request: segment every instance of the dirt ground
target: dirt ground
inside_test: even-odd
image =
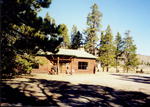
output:
[[[146,74],[118,73],[108,73],[98,72],[100,73],[92,74],[80,74],[66,75],[62,74],[58,75],[38,74],[32,74],[32,76],[24,76],[24,78],[18,78],[10,80],[6,80],[2,82],[2,95],[1,102],[2,100],[1,106],[56,106],[67,107],[76,106],[84,106],[115,107],[126,107],[124,106],[133,107],[140,107],[145,106],[143,107],[150,105],[150,74]]]

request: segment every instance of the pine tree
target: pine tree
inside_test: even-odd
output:
[[[2,11],[3,11],[1,15],[2,21],[1,23],[3,27],[1,29],[1,54],[2,60],[1,58],[2,66],[2,73],[1,71],[2,76],[6,74],[8,74],[11,76],[19,71],[19,73],[25,73],[31,70],[32,66],[38,61],[33,60],[38,50],[41,49],[45,51],[57,52],[58,51],[57,47],[59,46],[62,41],[62,38],[58,36],[57,37],[58,33],[57,27],[51,19],[48,14],[47,14],[45,18],[39,17],[37,15],[41,8],[47,8],[51,4],[51,0],[3,0],[3,2],[2,7],[3,5]],[[17,68],[17,72],[15,72],[16,70]],[[46,36],[49,35],[49,37]]]
[[[53,19],[47,12],[44,19],[45,20],[49,21],[51,25],[57,25],[55,23],[55,19]]]
[[[68,33],[68,29],[66,25],[64,24],[60,24],[57,29],[58,29],[58,33],[63,37],[63,40],[62,47],[67,48],[69,48],[70,44],[70,41]]]
[[[76,25],[74,25],[72,26],[71,35],[71,45],[73,43],[73,39],[76,34],[77,34],[78,30]]]
[[[99,59],[101,63],[103,70],[103,72],[105,67],[107,72],[109,71],[109,67],[114,65],[114,56],[115,58],[114,51],[113,37],[110,26],[108,26],[105,32],[102,32],[101,35],[100,46],[98,51],[100,52],[98,52],[99,58]]]
[[[87,19],[87,23],[88,27],[85,31],[86,36],[87,35],[85,42],[85,50],[90,53],[94,55],[95,55],[95,50],[97,39],[98,41],[97,33],[100,29],[101,24],[100,21],[101,23],[102,13],[97,9],[99,9],[97,4],[93,4],[95,5],[92,5],[91,9],[91,13],[88,14]]]
[[[71,48],[74,49],[81,48],[79,47],[83,44],[82,39],[83,41],[82,34],[79,32],[81,31],[78,31],[76,26],[75,25],[72,27],[71,40]]]
[[[131,36],[130,35],[130,31],[128,31],[125,33],[126,37],[124,39],[125,44],[124,45],[124,57],[125,55],[124,62],[124,70],[125,68],[127,73],[129,70],[134,68],[138,66],[139,62],[136,54],[136,49],[137,49],[135,44],[132,42],[134,42]]]
[[[115,39],[115,60],[116,72],[119,72],[118,67],[120,64],[119,62],[122,61],[122,57],[124,50],[124,42],[121,37],[120,33],[118,32]]]
[[[47,12],[44,18],[44,23],[42,27],[41,26],[41,31],[44,31],[46,36],[48,34],[52,35],[59,32],[56,30],[57,26],[55,22],[55,18],[54,20]]]

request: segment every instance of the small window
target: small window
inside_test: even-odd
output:
[[[78,69],[82,69],[86,70],[88,66],[88,62],[78,62]]]

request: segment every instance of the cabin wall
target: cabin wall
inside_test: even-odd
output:
[[[96,63],[96,60],[95,59],[91,59],[77,58],[72,58],[71,61],[70,61],[63,63],[60,62],[59,65],[59,73],[67,74],[66,73],[67,69],[66,65],[67,63],[69,67],[69,71],[73,71],[72,70],[74,71],[73,74],[84,73],[90,73],[90,74],[94,73],[94,67]],[[51,68],[53,64],[51,63],[50,59],[48,59],[44,56],[39,56],[35,58],[40,60],[42,60],[40,61],[44,64],[40,65],[39,64],[39,68],[33,69],[32,72],[37,73],[48,73],[48,72]],[[87,62],[88,64],[88,65],[87,69],[78,69],[78,63],[81,62]]]
[[[32,73],[49,73],[47,72],[51,69],[52,65],[52,64],[49,59],[48,59],[44,56],[37,56],[36,59],[40,60],[41,65],[40,63],[38,68],[34,68],[32,71]]]
[[[78,58],[74,58],[72,62],[72,67],[75,71],[75,73],[94,73],[94,67],[96,63],[96,60],[94,59],[86,59]],[[87,62],[88,64],[88,65],[87,69],[78,69],[78,62]]]

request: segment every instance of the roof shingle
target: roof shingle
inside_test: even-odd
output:
[[[62,55],[69,56],[73,56],[81,58],[85,58],[96,59],[97,57],[91,54],[90,54],[83,50],[69,49],[59,49],[59,52],[55,54],[54,54],[50,52],[45,52],[47,53],[43,52],[40,52],[41,55],[45,55],[43,54],[50,55]]]

